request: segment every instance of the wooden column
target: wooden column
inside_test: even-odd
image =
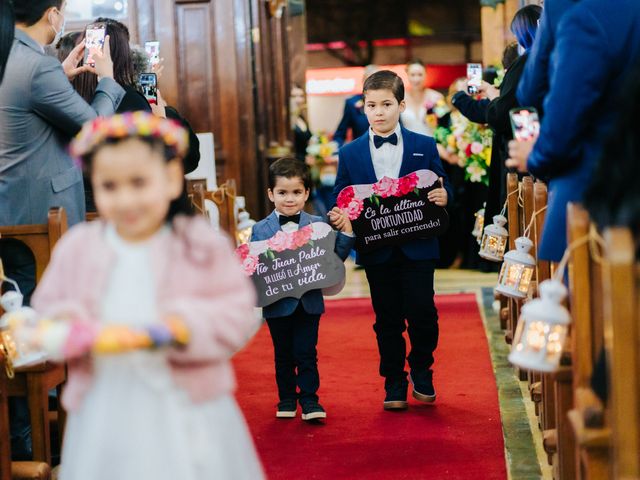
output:
[[[486,6],[481,8],[482,47],[483,53],[483,63],[485,66],[492,65],[500,65],[503,51],[507,44],[514,40],[514,38],[510,31],[510,25],[514,15],[520,7],[520,0],[505,0],[505,2],[497,5],[496,8]]]

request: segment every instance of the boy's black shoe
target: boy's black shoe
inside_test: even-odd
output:
[[[294,418],[297,413],[297,404],[296,399],[286,399],[279,402],[277,406],[277,410],[276,415],[277,418]]]
[[[410,380],[413,385],[413,389],[412,396],[417,400],[426,403],[433,403],[436,399],[436,393],[433,385],[432,376],[432,370],[420,371],[416,371],[412,370],[409,377]]]
[[[318,402],[314,401],[309,401],[301,405],[302,409],[302,414],[301,418],[306,421],[315,420],[326,419],[326,413],[324,409]]]
[[[395,381],[386,381],[385,386],[386,394],[383,406],[384,410],[404,410],[408,408],[407,395],[408,383],[406,379],[402,379]]]

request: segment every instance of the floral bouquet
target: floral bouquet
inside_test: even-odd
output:
[[[444,98],[440,98],[434,103],[429,101],[425,106],[427,112],[425,120],[425,123],[434,130],[438,128],[439,122],[444,116],[451,112],[451,109]]]
[[[475,183],[483,183],[487,186],[489,181],[488,170],[491,161],[492,141],[493,133],[489,127],[469,121],[460,114],[455,115],[451,114],[452,128],[438,127],[434,133],[435,140],[449,152],[458,156],[460,160],[460,166],[465,169],[465,180]]]
[[[315,184],[325,186],[333,186],[337,172],[337,166],[335,156],[339,148],[338,142],[330,141],[328,136],[324,134],[319,134],[312,137],[307,148],[307,163],[310,165],[312,178]]]

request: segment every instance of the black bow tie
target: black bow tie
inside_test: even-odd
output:
[[[301,214],[300,213],[291,216],[279,215],[279,223],[280,225],[284,225],[287,223],[292,222],[298,224],[299,224]]]
[[[383,137],[378,135],[374,135],[373,139],[376,149],[380,148],[384,143],[388,142],[392,144],[393,145],[397,145],[398,141],[397,133],[393,133],[393,134],[387,137]]]

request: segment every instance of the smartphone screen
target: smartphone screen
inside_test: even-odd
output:
[[[157,78],[155,73],[143,73],[139,75],[139,83],[141,87],[143,94],[147,100],[151,104],[157,104]]]
[[[160,62],[159,41],[146,41],[145,44],[145,50],[149,58],[150,64],[152,67],[156,65]]]
[[[531,107],[520,107],[510,110],[510,117],[514,139],[518,141],[524,141],[536,139],[538,137],[540,129],[540,124],[538,114],[535,108]]]
[[[87,26],[85,34],[84,64],[92,66],[95,66],[95,62],[92,57],[91,50],[97,48],[102,50],[104,43],[106,28],[106,24],[99,22]]]
[[[482,81],[482,65],[477,63],[468,63],[467,66],[467,77],[468,93],[473,95],[477,93]]]

